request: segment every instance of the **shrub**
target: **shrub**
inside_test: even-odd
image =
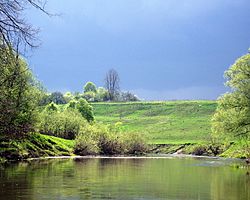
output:
[[[58,111],[58,106],[53,102],[52,102],[48,104],[45,108],[47,111]]]
[[[111,155],[122,154],[124,151],[124,147],[122,142],[120,138],[118,137],[116,132],[109,126],[104,125],[95,123],[95,124],[86,126],[82,129],[80,134],[83,135],[83,138],[90,137],[92,141],[95,141],[99,151],[98,153],[104,155]],[[83,145],[83,150],[85,147],[85,145]]]
[[[116,126],[108,126],[101,124],[94,123],[96,124],[88,124],[81,129],[80,134],[76,138],[75,153],[79,155],[99,154],[106,155],[130,154],[142,154],[146,152],[148,148],[146,144],[146,140],[140,135],[136,134],[132,134],[122,135],[119,130]]]
[[[205,146],[195,146],[193,150],[192,154],[197,155],[203,155],[207,153],[207,150]]]
[[[126,151],[125,150],[122,140],[118,137],[114,135],[111,133],[106,133],[108,134],[103,134],[99,136],[98,145],[98,146],[100,149],[100,154],[107,155],[113,155],[122,154]]]
[[[40,115],[40,123],[38,124],[38,128],[41,134],[51,135],[67,139],[74,139],[80,132],[81,125],[82,127],[88,123],[86,121],[77,110],[71,109],[67,109],[61,112],[52,110],[49,110],[45,109]]]
[[[143,154],[147,152],[148,151],[148,147],[146,141],[146,139],[141,134],[135,133],[128,133],[123,140],[124,140],[124,144],[126,144],[126,153],[131,154]]]
[[[88,155],[95,155],[99,153],[99,149],[96,141],[94,141],[92,137],[88,135],[79,134],[76,138],[75,143],[74,152],[75,154],[83,156]]]
[[[89,122],[95,121],[94,120],[93,107],[84,99],[81,98],[76,105],[76,107],[83,117]]]
[[[95,121],[94,120],[93,108],[85,99],[81,98],[78,100],[71,100],[69,103],[68,108],[77,109],[85,119],[89,122]]]

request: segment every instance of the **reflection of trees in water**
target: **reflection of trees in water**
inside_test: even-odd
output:
[[[23,189],[26,188],[31,188],[31,182],[29,181],[29,177],[21,172],[25,172],[26,164],[13,164],[11,165],[2,166],[0,170],[0,199],[7,200],[12,200],[19,199],[22,195],[24,200],[29,199],[29,197],[25,196],[23,196],[25,193]]]
[[[228,167],[212,167],[195,165],[202,163],[196,160],[182,160],[174,159],[170,160],[162,159],[127,159],[115,158],[111,159],[99,158],[77,158],[75,159],[62,159],[40,160],[12,165],[0,170],[0,199],[16,199],[25,194],[21,199],[39,199],[43,198],[52,199],[110,199],[147,197],[152,199],[157,198],[175,197],[179,199],[194,199],[205,194],[207,198],[216,199],[239,199],[243,199],[249,197],[249,176],[245,176],[246,170],[239,169],[235,170]],[[3,188],[1,184],[5,184]]]
[[[249,177],[246,176],[246,170],[244,169],[225,168],[225,169],[216,170],[215,168],[214,173],[212,173],[211,182],[211,195],[212,199],[217,200],[225,199],[230,200],[235,200],[235,199],[239,200],[243,200],[250,199],[250,186]]]

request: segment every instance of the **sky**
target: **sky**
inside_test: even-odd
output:
[[[250,46],[250,0],[245,0],[106,0],[48,0],[47,11],[58,15],[50,17],[32,8],[27,11],[26,17],[29,22],[40,29],[39,37],[41,42],[40,47],[30,52],[27,58],[31,68],[37,77],[50,92],[57,91],[77,91],[81,92],[86,81],[92,81],[98,86],[103,86],[105,75],[109,69],[113,68],[119,73],[121,90],[130,91],[138,95],[141,99],[148,100],[204,99],[216,99],[228,90],[224,85],[225,80],[223,76],[225,70],[229,68],[237,58],[247,53]]]

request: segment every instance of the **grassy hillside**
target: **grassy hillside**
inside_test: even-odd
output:
[[[6,136],[0,136],[0,163],[6,159],[9,160],[21,160],[29,158],[39,157],[54,156],[71,155],[73,151],[74,141],[72,140],[68,140],[51,136],[44,135],[36,133],[32,133],[22,138],[17,139],[8,137]]]
[[[146,135],[151,143],[155,144],[198,143],[208,140],[211,129],[211,117],[216,109],[217,103],[214,101],[169,101],[165,102],[145,102],[123,103],[92,103],[96,120],[106,123],[113,123],[122,122],[121,130],[125,132],[138,132]]]

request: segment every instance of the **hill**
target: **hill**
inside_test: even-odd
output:
[[[209,135],[211,131],[211,117],[215,111],[217,105],[216,101],[208,101],[201,100],[197,101],[175,101],[153,102],[143,102],[121,103],[92,103],[96,120],[101,122],[114,124],[118,122],[121,124],[121,130],[124,132],[137,132],[145,135],[151,144],[174,144],[197,143],[201,143],[208,140],[210,137]]]

